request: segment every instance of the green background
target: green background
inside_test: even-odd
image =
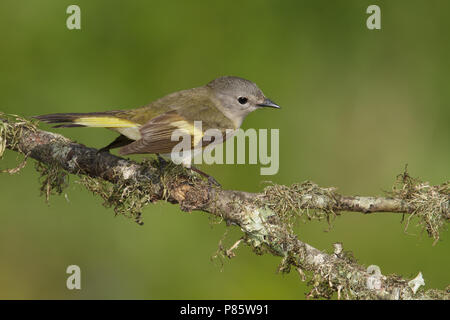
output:
[[[350,195],[380,195],[391,187],[396,177],[408,163],[410,175],[437,184],[449,179],[450,148],[449,31],[450,1],[362,1],[60,1],[2,0],[0,4],[0,111],[27,116],[57,112],[85,112],[137,107],[171,92],[201,85],[221,75],[236,75],[255,81],[265,94],[282,106],[281,110],[260,110],[248,116],[242,128],[280,128],[280,170],[276,176],[259,176],[259,165],[228,165],[200,166],[229,189],[262,191],[266,179],[283,185],[310,179],[322,186],[336,186],[340,192]],[[174,205],[159,203],[145,208],[143,227],[103,207],[101,199],[89,193],[71,177],[67,195],[51,197],[49,206],[39,194],[38,176],[30,160],[28,166],[16,175],[0,174],[0,298],[136,299],[304,299],[307,288],[295,272],[286,275],[276,274],[279,258],[269,255],[257,256],[246,246],[239,247],[233,260],[211,260],[227,227],[223,224],[214,224],[204,212],[183,213]],[[345,213],[334,221],[332,230],[328,232],[326,222],[299,223],[295,230],[301,239],[322,250],[331,251],[333,242],[341,241],[363,265],[378,264],[383,273],[395,273],[412,278],[421,270],[428,288],[444,289],[449,283],[449,233],[444,231],[436,247],[414,220],[406,234],[399,214],[385,213],[369,215]],[[68,129],[50,129],[89,146],[103,147],[116,135],[105,129]],[[66,289],[66,267],[72,264],[80,265],[82,272],[82,291]],[[66,9],[71,3],[81,6],[82,30],[66,29]],[[371,3],[381,6],[382,30],[366,29],[366,9]],[[0,164],[1,169],[13,167],[22,159],[9,150]],[[242,235],[238,228],[230,227],[224,243],[229,246]]]

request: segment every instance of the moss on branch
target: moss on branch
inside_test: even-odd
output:
[[[223,189],[211,186],[207,181],[180,166],[151,160],[138,163],[106,153],[99,154],[96,150],[73,142],[59,135],[39,130],[32,122],[19,117],[0,114],[0,158],[7,147],[39,161],[36,168],[41,174],[41,191],[48,198],[53,193],[61,193],[68,182],[68,173],[80,176],[79,183],[103,199],[105,206],[114,208],[115,213],[124,215],[142,223],[142,211],[145,206],[159,200],[178,204],[183,211],[200,210],[221,218],[229,225],[238,225],[245,234],[230,250],[221,250],[229,257],[233,256],[232,250],[242,241],[248,244],[258,254],[269,252],[283,258],[279,268],[280,272],[288,272],[294,267],[303,278],[307,273],[312,289],[308,297],[362,299],[449,299],[449,290],[412,290],[408,281],[395,275],[384,276],[380,273],[377,278],[356,262],[351,253],[343,250],[341,244],[335,246],[335,252],[330,254],[318,250],[303,242],[293,233],[292,226],[297,218],[330,220],[345,210],[367,214],[377,212],[394,212],[409,215],[406,226],[414,216],[436,242],[449,219],[449,183],[433,186],[410,177],[406,171],[399,176],[392,190],[384,197],[351,197],[340,195],[335,188],[323,188],[309,181],[289,186],[270,185],[260,194]],[[5,172],[13,173],[19,171],[22,164]]]

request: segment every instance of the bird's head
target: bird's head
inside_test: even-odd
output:
[[[240,122],[251,112],[257,109],[266,107],[275,108],[279,108],[281,107],[266,97],[256,84],[248,80],[239,77],[231,76],[225,76],[216,79],[207,84],[207,87],[211,89],[215,97],[219,100],[221,111],[229,118],[233,120],[241,120]]]

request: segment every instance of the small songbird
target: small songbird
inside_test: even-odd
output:
[[[119,155],[156,153],[157,154],[170,155],[175,145],[180,143],[172,138],[172,133],[177,129],[192,137],[192,152],[187,152],[181,163],[189,168],[193,158],[197,152],[201,152],[202,148],[209,143],[219,144],[232,135],[226,134],[227,130],[235,131],[239,129],[245,117],[251,112],[262,107],[280,108],[277,104],[267,98],[254,82],[237,77],[231,76],[225,76],[216,79],[201,87],[176,92],[163,97],[142,107],[134,109],[87,113],[59,113],[37,116],[33,117],[48,123],[59,123],[54,127],[100,127],[113,130],[121,134],[114,141],[99,151],[108,151],[114,148],[119,148]],[[203,134],[209,129],[218,129],[222,134],[223,138],[213,142]],[[197,121],[201,121],[200,139],[194,136],[195,128],[193,123]],[[193,168],[196,171],[208,177],[205,173]]]

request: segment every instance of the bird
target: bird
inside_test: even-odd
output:
[[[142,154],[152,154],[168,156],[173,155],[173,149],[179,142],[171,137],[176,129],[192,138],[190,148],[182,155],[181,164],[192,169],[216,183],[215,179],[191,165],[193,157],[208,144],[218,144],[230,137],[240,128],[246,116],[250,113],[261,108],[281,108],[277,104],[265,96],[259,87],[253,82],[240,77],[232,76],[222,76],[211,81],[203,86],[171,93],[146,105],[135,109],[85,113],[56,113],[36,116],[32,117],[46,123],[55,124],[54,128],[80,127],[98,127],[110,129],[121,134],[113,141],[98,152],[108,152],[112,149],[119,148],[119,155]],[[204,134],[209,129],[215,129],[222,133],[222,139],[212,139]],[[196,134],[197,122],[201,122],[201,132]]]

